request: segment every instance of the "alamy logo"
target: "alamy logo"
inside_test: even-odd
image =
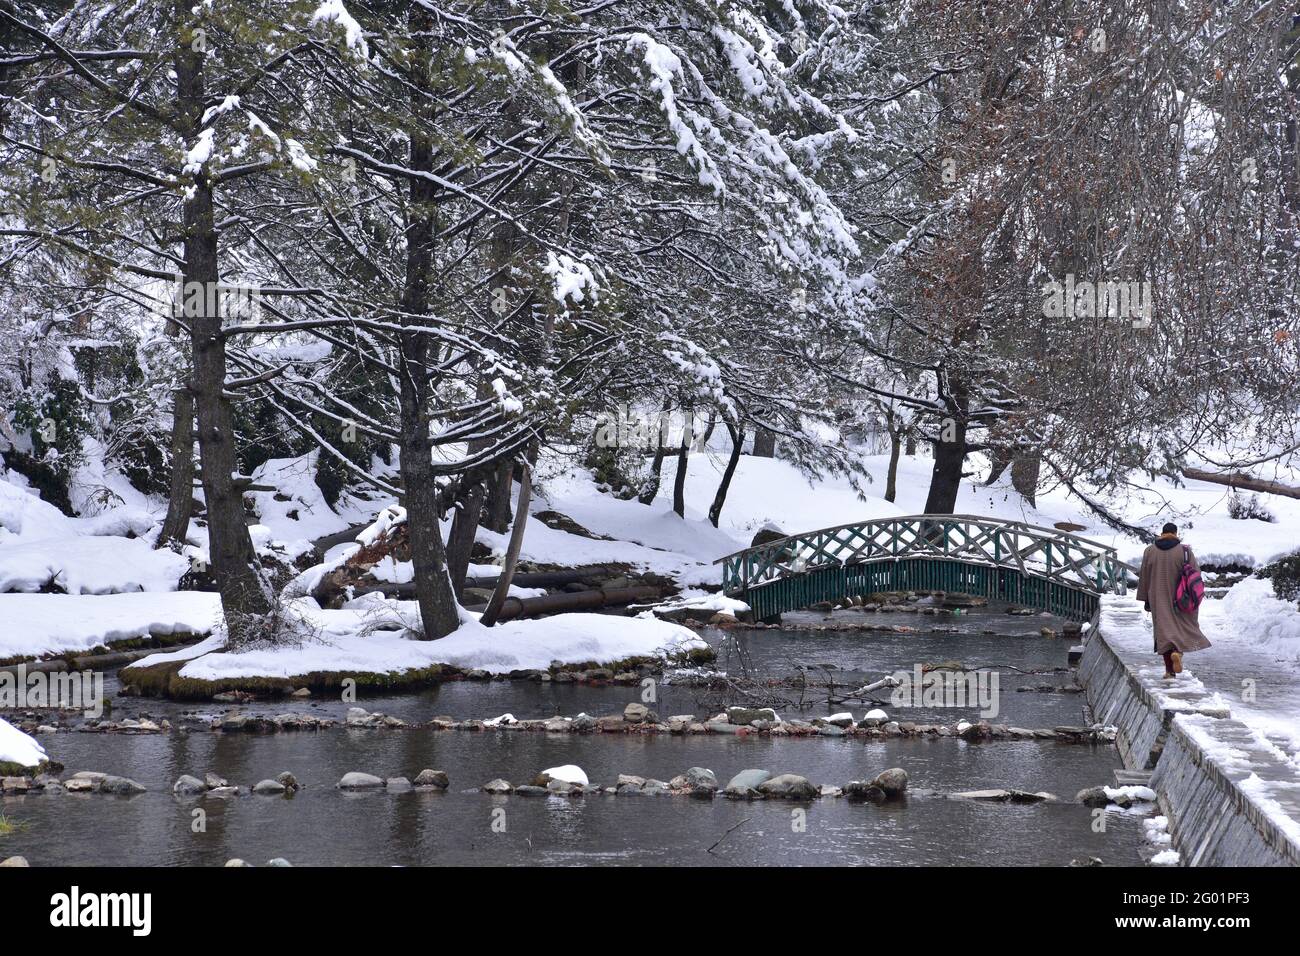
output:
[[[892,675],[894,683],[890,701],[895,708],[958,708],[977,707],[982,718],[995,718],[1000,711],[999,672],[989,670],[967,671],[933,670],[925,671],[921,664],[916,664],[911,672],[901,670]]]
[[[50,926],[58,928],[99,927],[129,927],[136,937],[149,936],[151,931],[151,893],[82,893],[75,884],[68,893],[56,893],[51,898]]]
[[[25,664],[20,664],[12,670],[0,671],[0,711],[53,708],[81,710],[86,718],[100,718],[103,714],[103,673],[91,670],[76,671],[28,672]]]
[[[1107,281],[1094,283],[1088,280],[1077,282],[1073,273],[1067,275],[1063,284],[1054,280],[1043,286],[1042,312],[1044,316],[1054,318],[1068,317],[1092,318],[1096,317],[1130,319],[1134,328],[1145,328],[1150,325],[1153,311],[1150,281]]]
[[[685,444],[692,451],[703,450],[708,430],[701,427],[689,409],[681,412],[662,411],[657,414],[639,414],[621,403],[614,410],[600,413],[596,420],[595,444],[601,448],[621,448],[651,451],[660,448],[673,449]]]

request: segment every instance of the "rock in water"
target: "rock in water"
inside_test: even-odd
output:
[[[633,723],[639,723],[644,722],[647,718],[650,710],[643,704],[634,702],[627,705],[624,711],[623,718],[626,722]]]
[[[706,768],[692,767],[685,772],[685,779],[687,786],[693,790],[713,792],[719,789],[719,783],[714,772]]]
[[[423,769],[412,782],[415,787],[426,787],[444,790],[449,787],[449,777],[444,771]]]
[[[765,796],[771,798],[799,800],[810,800],[816,798],[820,795],[820,790],[806,778],[800,775],[787,773],[773,777],[758,785],[757,790]]]
[[[534,785],[545,787],[554,781],[572,785],[587,786],[589,782],[588,777],[582,769],[575,765],[563,765],[542,771],[534,781]]]
[[[105,776],[99,783],[99,792],[104,793],[123,795],[132,795],[145,792],[145,787],[129,778],[114,776]]]
[[[772,708],[759,708],[731,707],[727,710],[727,719],[730,724],[737,725],[747,725],[756,720],[763,720],[775,723],[779,721],[779,717]]]
[[[207,787],[206,783],[190,775],[182,775],[176,782],[173,787],[173,793],[177,795],[195,795],[206,792],[209,788]]]
[[[496,778],[483,786],[482,790],[488,793],[495,794],[508,794],[514,789],[509,782],[501,778]]]
[[[281,794],[285,793],[287,788],[281,783],[275,780],[268,779],[264,779],[253,786],[252,792],[256,794]]]
[[[869,786],[875,787],[881,790],[888,799],[896,799],[905,793],[908,783],[908,774],[901,768],[890,768],[880,773],[870,782]]]
[[[770,772],[759,769],[747,769],[735,775],[729,782],[724,790],[724,794],[729,797],[747,799],[753,799],[762,795],[757,791],[760,785],[773,777]]]
[[[384,781],[376,776],[360,772],[349,772],[343,776],[336,786],[341,789],[361,789],[383,787]]]
[[[26,858],[22,856],[12,856],[0,861],[0,867],[5,868],[25,868],[30,866]]]

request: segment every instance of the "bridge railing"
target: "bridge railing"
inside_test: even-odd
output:
[[[800,533],[730,554],[714,561],[723,565],[723,590],[731,595],[757,586],[794,575],[823,568],[918,557],[945,559],[1012,569],[1027,577],[1036,577],[1094,593],[1125,593],[1130,566],[1120,560],[1112,547],[1067,532],[1012,520],[966,515],[915,515],[878,519]]]

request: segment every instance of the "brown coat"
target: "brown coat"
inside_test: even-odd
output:
[[[1161,548],[1158,543],[1150,545],[1143,554],[1136,597],[1139,602],[1144,602],[1153,619],[1155,652],[1161,654],[1174,650],[1185,653],[1210,647],[1210,643],[1199,627],[1197,612],[1187,613],[1178,610],[1174,603],[1174,597],[1184,558],[1184,546],[1175,537],[1173,547]],[[1195,556],[1188,547],[1187,557],[1193,568],[1199,569]]]

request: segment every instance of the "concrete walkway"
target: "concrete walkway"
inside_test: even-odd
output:
[[[1130,597],[1104,596],[1099,627],[1107,642],[1162,710],[1173,715],[1172,728],[1202,749],[1257,809],[1293,839],[1300,839],[1300,758],[1296,751],[1297,726],[1300,722],[1300,672],[1244,641],[1228,641],[1184,658],[1184,673],[1174,680],[1165,680],[1163,662],[1154,652],[1150,616]],[[1205,608],[1202,625],[1213,641],[1216,622],[1215,608]],[[1243,698],[1253,688],[1254,701]]]

